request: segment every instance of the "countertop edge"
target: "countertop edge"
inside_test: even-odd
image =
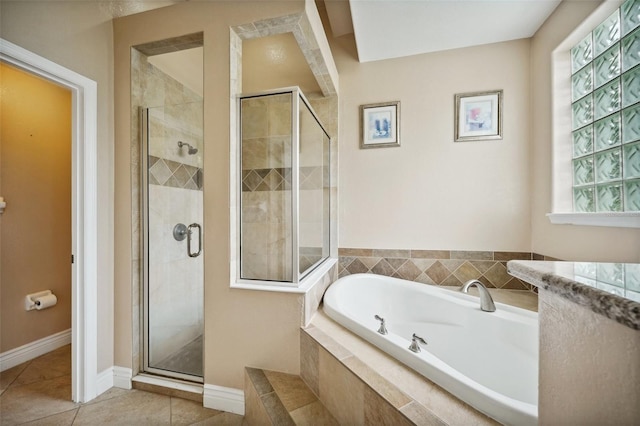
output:
[[[507,269],[508,273],[537,287],[559,295],[598,314],[602,315],[630,328],[640,331],[640,303],[625,298],[617,295],[608,293],[599,289],[585,285],[574,280],[546,271],[542,267],[538,269],[524,263],[529,261],[512,260],[507,263]],[[550,262],[538,262],[542,265]]]

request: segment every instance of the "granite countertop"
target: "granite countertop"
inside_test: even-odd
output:
[[[594,312],[605,316],[633,329],[640,330],[640,264],[572,262],[531,261],[514,260],[507,262],[507,269],[510,274],[537,287],[557,294]]]

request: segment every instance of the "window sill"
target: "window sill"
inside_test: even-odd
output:
[[[630,228],[640,228],[640,212],[623,212],[619,213],[549,213],[547,216],[552,224],[565,224],[589,226],[617,227]]]

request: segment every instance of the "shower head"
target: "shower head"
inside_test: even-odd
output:
[[[187,146],[188,148],[188,153],[189,155],[193,155],[197,153],[198,151],[198,149],[194,147],[187,143],[181,142],[183,141],[178,141],[178,147],[180,148],[184,146]]]

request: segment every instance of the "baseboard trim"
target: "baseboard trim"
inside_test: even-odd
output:
[[[241,415],[245,415],[245,403],[244,392],[239,389],[231,388],[208,384],[204,384],[203,395],[203,406],[205,407]]]
[[[124,367],[114,366],[113,369],[113,386],[115,387],[129,390],[132,389],[132,369]]]
[[[109,367],[103,371],[98,374],[96,381],[96,396],[98,396],[114,386],[114,367]]]
[[[71,329],[68,329],[54,334],[0,354],[0,371],[4,371],[11,368],[28,361],[71,343]]]

